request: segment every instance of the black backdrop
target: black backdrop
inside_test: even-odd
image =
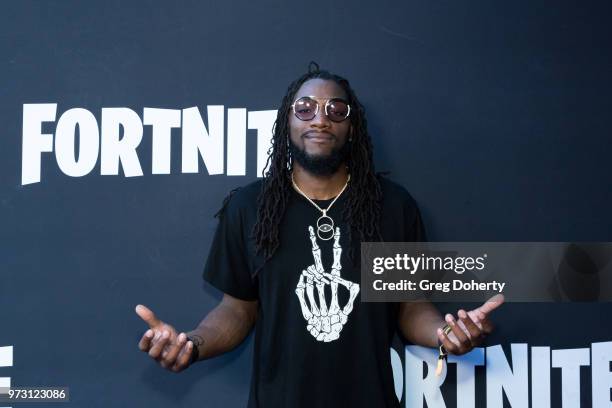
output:
[[[57,103],[57,118],[75,106],[90,111],[100,124],[102,108],[128,107],[142,117],[144,107],[181,109],[198,106],[204,118],[208,104],[259,112],[277,108],[289,82],[302,73],[311,59],[348,78],[366,107],[378,170],[391,170],[391,178],[407,187],[420,204],[431,241],[612,241],[610,136],[611,52],[610,5],[606,2],[513,1],[509,2],[319,2],[161,2],[78,1],[4,2],[0,6],[0,122],[0,345],[13,361],[0,369],[0,376],[19,386],[66,385],[71,389],[72,406],[242,406],[247,401],[252,338],[237,350],[176,375],[160,369],[137,350],[137,341],[145,328],[132,309],[142,302],[182,330],[189,330],[217,303],[221,294],[202,283],[200,275],[216,223],[212,216],[229,189],[255,180],[255,130],[248,130],[246,176],[209,175],[201,160],[199,174],[181,173],[180,129],[173,130],[171,174],[161,175],[151,173],[151,127],[146,125],[138,153],[144,176],[132,177],[100,175],[100,163],[86,176],[75,178],[61,173],[53,153],[41,153],[41,182],[22,185],[23,104]],[[592,342],[611,341],[610,304],[506,304],[496,315],[498,329],[488,344],[501,344],[508,355],[511,342],[558,348],[590,347]],[[581,406],[591,406],[591,373],[587,366],[581,370]],[[561,374],[552,368],[552,407],[561,406]],[[478,369],[476,378],[477,406],[485,406],[484,369]],[[447,406],[456,406],[451,372],[443,388]],[[56,121],[42,125],[42,132],[54,134]]]

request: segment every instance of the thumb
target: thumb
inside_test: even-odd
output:
[[[486,315],[497,308],[503,304],[505,299],[503,294],[497,294],[486,301],[483,305],[479,307],[479,311],[485,314]]]
[[[155,315],[150,309],[143,305],[138,304],[135,308],[135,311],[138,316],[148,324],[150,328],[154,328],[158,326],[162,323]]]

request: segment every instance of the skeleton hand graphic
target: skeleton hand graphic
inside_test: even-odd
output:
[[[303,316],[307,323],[307,329],[317,341],[331,342],[337,339],[353,308],[353,303],[360,290],[359,284],[340,278],[342,248],[339,243],[340,235],[340,230],[337,226],[334,236],[333,253],[333,262],[331,273],[325,272],[321,259],[321,250],[317,243],[316,236],[313,227],[309,226],[310,239],[312,243],[312,252],[315,264],[302,271],[295,291],[300,303]],[[338,285],[345,287],[349,292],[349,298],[347,304],[341,309],[338,303]],[[328,309],[325,295],[325,285],[331,285],[331,302]],[[318,307],[314,292],[315,285],[318,293]],[[306,302],[305,293],[308,300]]]

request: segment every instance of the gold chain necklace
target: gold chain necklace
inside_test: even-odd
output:
[[[292,171],[291,178],[293,186],[296,190],[299,193],[303,196],[320,211],[322,212],[322,216],[317,219],[317,235],[320,239],[325,240],[331,239],[334,235],[334,221],[327,213],[335,202],[346,189],[350,180],[350,173],[344,186],[340,192],[328,206],[326,209],[323,209],[307,196],[297,185],[294,180]]]

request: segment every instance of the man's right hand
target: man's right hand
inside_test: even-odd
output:
[[[143,305],[137,305],[135,309],[137,315],[143,319],[148,324],[149,328],[142,337],[139,343],[140,350],[144,352],[148,352],[149,356],[158,362],[161,366],[174,372],[179,372],[189,367],[193,348],[193,343],[188,341],[185,333],[177,333],[174,327],[158,319],[152,311]]]

